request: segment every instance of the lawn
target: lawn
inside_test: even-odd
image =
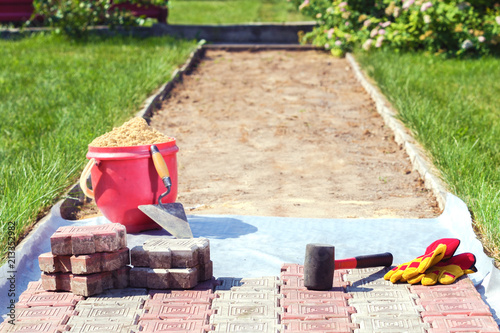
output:
[[[429,152],[435,165],[439,168],[452,193],[464,200],[471,211],[476,229],[480,232],[483,243],[488,252],[500,263],[500,93],[500,59],[491,57],[472,60],[444,59],[419,53],[401,54],[386,52],[359,53],[355,56],[368,74],[376,80],[380,88],[398,111],[401,119]]]
[[[299,21],[311,21],[311,18],[306,17],[299,13],[292,3],[285,0],[217,0],[213,1],[209,0],[171,0],[169,3],[169,11],[168,24],[227,24],[265,22],[272,22],[277,23]]]
[[[123,123],[137,112],[146,98],[163,83],[167,81],[175,68],[184,63],[197,42],[178,40],[167,37],[142,39],[124,38],[101,39],[93,38],[86,42],[72,42],[60,37],[39,35],[14,41],[0,40],[0,180],[1,262],[5,259],[9,234],[14,236],[16,242],[29,230],[34,222],[76,181],[86,161],[87,144],[96,137]],[[14,223],[16,231],[12,233],[9,229]]]

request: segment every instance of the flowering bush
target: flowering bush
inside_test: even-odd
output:
[[[493,4],[488,0],[472,0],[468,2],[453,0],[292,0],[301,12],[316,19],[317,25],[311,32],[301,36],[301,41],[324,47],[338,57],[357,46],[367,51],[379,48],[390,48],[396,51],[425,50],[433,53],[458,56],[498,53],[500,49],[500,3]]]
[[[131,15],[129,11],[113,7],[114,4],[128,3],[146,6],[153,5],[166,6],[169,0],[66,0],[33,0],[34,12],[34,17],[43,17],[44,25],[52,27],[56,33],[63,33],[70,36],[77,37],[85,36],[91,26],[100,25],[108,25],[112,28],[116,26],[139,25],[144,21],[142,18],[137,18]]]

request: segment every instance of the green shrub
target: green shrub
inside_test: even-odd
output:
[[[303,36],[301,41],[321,46],[339,56],[356,47],[360,47],[367,51],[378,48],[388,48],[398,51],[424,50],[432,53],[457,56],[474,55],[483,55],[497,53],[500,49],[500,4],[493,4],[486,0],[472,0],[468,2],[453,0],[336,0],[332,2],[325,0],[292,0],[302,13],[315,18],[319,25],[311,32]]]
[[[146,6],[151,5],[167,6],[168,0],[62,0],[34,0],[34,17],[42,17],[43,25],[53,28],[55,33],[60,33],[75,37],[81,37],[87,34],[90,27],[98,25],[107,25],[113,28],[117,26],[123,26],[140,25],[145,21],[141,18],[134,17],[128,10],[117,8],[113,4],[129,3]]]

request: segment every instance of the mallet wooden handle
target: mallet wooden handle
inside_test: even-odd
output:
[[[167,189],[170,189],[171,183],[169,171],[166,163],[163,157],[156,146],[155,145],[151,145],[150,150],[151,150],[153,162],[158,174],[163,181],[164,184]]]
[[[343,259],[335,259],[335,269],[349,269],[362,268],[384,266],[391,266],[393,261],[393,257],[391,253],[388,252],[384,253],[370,255],[366,255]]]

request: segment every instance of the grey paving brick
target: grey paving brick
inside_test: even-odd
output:
[[[417,306],[411,301],[401,301],[393,302],[373,301],[369,303],[362,303],[358,302],[353,304],[357,312],[357,316],[385,315],[400,314],[406,314],[414,316],[420,316],[420,312],[425,309],[421,306]]]
[[[205,333],[213,330],[213,327],[210,325],[204,325],[198,321],[178,320],[180,321],[158,320],[142,320],[140,322],[141,332],[147,333],[152,332],[180,332],[201,333]]]
[[[129,325],[121,323],[113,322],[81,322],[73,324],[69,330],[69,332],[76,333],[98,332],[101,333],[134,333],[139,332],[140,329],[138,325]]]
[[[271,319],[255,320],[250,319],[246,320],[235,320],[215,323],[213,332],[221,333],[224,332],[243,332],[254,333],[258,332],[267,333],[277,333],[282,332],[283,326],[279,324],[277,320]]]
[[[343,279],[346,281],[354,281],[362,278],[366,278],[370,277],[375,278],[383,278],[383,276],[391,269],[387,267],[373,267],[375,268],[371,268],[351,269],[347,270],[347,274],[343,275]]]
[[[88,297],[77,304],[80,306],[87,306],[110,305],[114,304],[126,306],[131,303],[142,304],[149,299],[149,296],[146,289],[138,288],[128,288],[124,289],[109,289],[98,295]]]
[[[283,309],[270,304],[254,303],[226,303],[220,303],[214,308],[215,312],[210,318],[211,323],[214,324],[221,322],[225,322],[229,320],[243,320],[252,318],[256,320],[265,319],[278,319],[280,314],[284,312]]]
[[[419,317],[402,317],[398,318],[376,317],[371,318],[367,317],[354,319],[355,314],[353,317],[353,321],[359,325],[359,329],[354,330],[355,333],[391,333],[395,332],[399,333],[403,332],[408,333],[426,333],[430,326],[431,325],[423,323]]]
[[[232,302],[244,302],[248,301],[252,302],[257,302],[274,303],[275,307],[279,305],[279,301],[282,296],[277,293],[265,291],[256,291],[252,290],[248,291],[244,290],[238,290],[237,288],[231,291],[221,291],[215,292],[218,298],[213,301],[219,302],[223,301]]]
[[[127,325],[137,325],[140,316],[143,315],[144,311],[142,304],[129,304],[125,305],[79,305],[75,308],[78,312],[78,316],[72,316],[67,323],[71,326],[78,323],[87,322],[118,322]]]
[[[414,300],[418,298],[418,296],[414,294],[410,293],[408,289],[404,288],[396,289],[391,288],[381,289],[375,289],[368,291],[358,291],[354,288],[352,292],[353,298],[348,301],[352,304],[359,302],[364,303],[372,301],[376,301],[378,302],[382,301],[395,302],[406,302],[413,299]],[[349,287],[346,291],[350,292]]]

